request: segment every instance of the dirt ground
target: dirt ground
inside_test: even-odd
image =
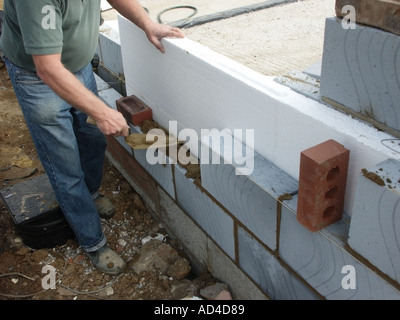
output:
[[[69,240],[63,245],[47,249],[33,249],[24,245],[16,230],[14,223],[4,200],[0,196],[0,300],[157,300],[202,299],[201,290],[218,282],[208,274],[194,275],[188,259],[178,243],[168,235],[163,226],[151,216],[142,200],[116,169],[106,158],[103,183],[100,192],[109,197],[116,207],[116,214],[111,220],[102,220],[105,233],[112,248],[118,251],[128,264],[127,272],[115,277],[104,274],[93,267],[74,239]],[[44,173],[38,158],[5,68],[4,64],[0,61],[0,188],[8,187]],[[56,282],[55,289],[47,288],[51,283],[43,266],[52,266],[56,272]]]

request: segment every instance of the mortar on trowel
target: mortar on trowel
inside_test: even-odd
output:
[[[178,141],[176,137],[168,134],[159,129],[161,133],[133,133],[125,137],[125,142],[134,149],[140,150],[152,148],[156,149],[164,147],[173,146],[178,144],[182,144],[185,142]],[[134,95],[123,97],[117,100],[116,101],[117,110],[122,113],[126,120],[136,126],[141,125],[143,121],[147,120],[152,121],[152,109]],[[96,121],[89,116],[87,122],[96,126]]]

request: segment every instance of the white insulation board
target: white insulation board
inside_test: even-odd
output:
[[[300,153],[304,150],[333,138],[350,150],[350,160],[345,202],[345,212],[350,214],[353,203],[358,174],[364,168],[369,168],[389,158],[400,160],[400,153],[386,146],[383,141],[394,138],[369,126],[275,82],[273,78],[266,76],[203,46],[187,38],[179,39],[162,39],[166,51],[163,55],[150,43],[142,30],[121,16],[118,16],[123,65],[125,74],[127,95],[135,95],[153,109],[153,119],[168,129],[170,121],[178,121],[178,133],[183,129],[194,129],[201,139],[201,129],[243,129],[255,129],[254,145],[247,145],[297,180],[299,176]]]

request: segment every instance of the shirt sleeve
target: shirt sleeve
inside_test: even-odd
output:
[[[28,54],[37,55],[61,53],[63,44],[62,19],[61,4],[56,0],[15,0],[16,11],[19,25],[26,53]]]

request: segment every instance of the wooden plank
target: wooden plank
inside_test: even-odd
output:
[[[400,35],[400,0],[336,0],[335,9],[337,17],[348,19],[351,15],[350,11],[346,10],[351,6],[354,10],[356,23],[363,24],[374,27],[376,27],[395,34]]]

